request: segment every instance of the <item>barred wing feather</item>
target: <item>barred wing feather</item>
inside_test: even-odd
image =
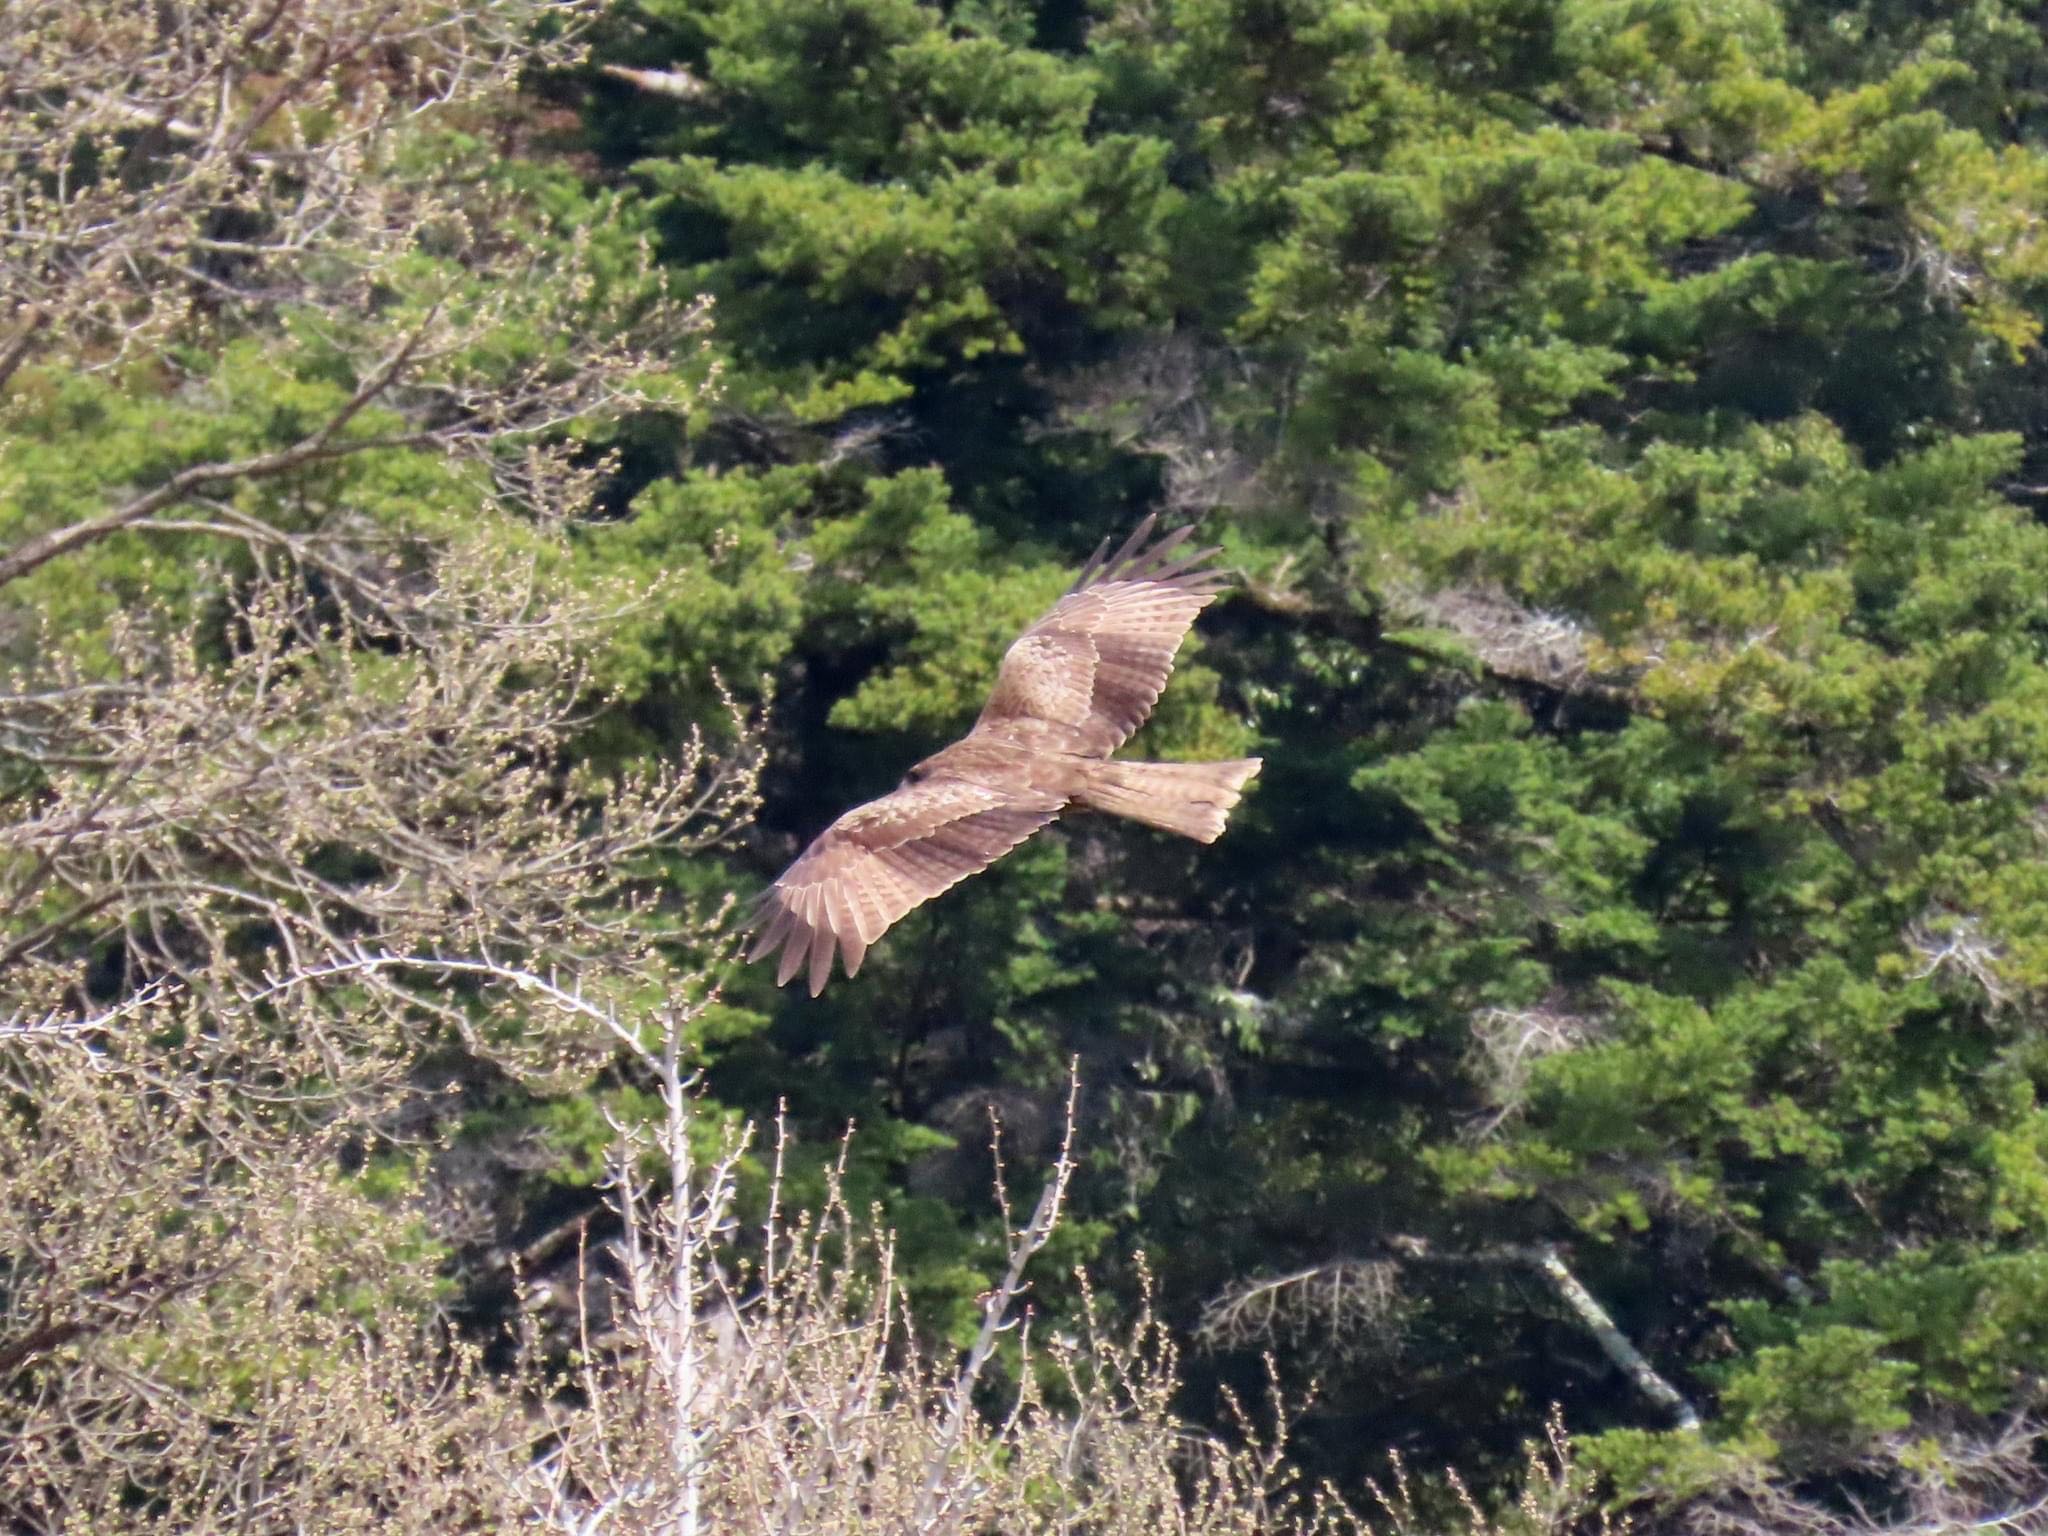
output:
[[[747,958],[754,961],[781,947],[777,984],[784,984],[808,963],[809,992],[817,996],[830,975],[835,946],[849,977],[857,973],[867,948],[913,908],[994,862],[1053,819],[1065,803],[1061,797],[1014,792],[953,778],[905,785],[846,814],[828,827],[762,897],[750,924],[759,929]]]
[[[1217,549],[1186,549],[1190,529],[1179,528],[1147,546],[1155,519],[1147,518],[1113,556],[1106,541],[1068,593],[1010,647],[977,728],[1021,716],[1052,721],[1078,730],[1082,751],[1107,757],[1147,719],[1172,672],[1175,656],[1196,616],[1228,582],[1221,573],[1204,565]]]

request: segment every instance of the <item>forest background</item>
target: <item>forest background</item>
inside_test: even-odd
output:
[[[0,17],[0,140],[9,156],[0,422],[0,991],[0,1468],[18,1529],[260,1527],[331,1443],[368,1458],[317,1496],[374,1522],[484,1443],[541,1446],[530,1383],[634,1344],[591,1337],[592,1289],[674,1180],[712,1163],[704,1243],[818,1202],[880,1225],[911,1321],[891,1349],[975,1362],[956,1398],[991,1404],[1036,1369],[1008,1333],[1138,1329],[1175,1353],[1154,1414],[1234,1436],[1294,1402],[1283,1470],[1368,1504],[1391,1464],[1458,1467],[1473,1497],[1393,1496],[1386,1519],[1571,1523],[1601,1500],[1648,1527],[1855,1532],[1947,1517],[2017,1532],[2048,1495],[2036,1420],[2048,1361],[2048,406],[2048,19],[2040,5],[1631,0],[653,0],[611,6],[96,2]],[[1098,542],[1152,512],[1197,525],[1241,583],[1207,612],[1136,751],[1150,757],[1264,756],[1267,768],[1216,846],[1073,818],[913,917],[816,1001],[730,962],[729,914],[823,825],[971,721],[1002,651]],[[368,1405],[348,1429],[277,1415],[282,1381],[342,1375]],[[1533,1504],[1520,1447],[1555,1418],[1570,1432],[1570,1510]],[[991,1201],[990,1105],[1019,1204],[1057,1166],[1062,1220],[1042,1230]],[[589,1469],[548,1489],[562,1529],[602,1529]]]

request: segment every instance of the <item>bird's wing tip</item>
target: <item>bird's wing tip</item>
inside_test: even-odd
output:
[[[1230,584],[1222,572],[1200,568],[1222,550],[1218,545],[1188,552],[1181,547],[1194,535],[1194,524],[1184,524],[1152,539],[1158,520],[1157,512],[1146,515],[1113,554],[1107,554],[1108,539],[1093,554],[1070,590],[1076,592],[1092,586],[1119,581],[1161,581],[1191,591],[1210,590],[1205,584],[1214,583],[1215,591]]]

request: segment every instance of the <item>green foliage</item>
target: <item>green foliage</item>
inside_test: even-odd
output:
[[[1064,327],[1119,328],[1162,315],[1153,295],[1168,264],[1165,225],[1179,199],[1165,179],[1165,145],[1143,137],[1089,132],[1096,87],[1090,71],[975,28],[950,28],[936,11],[909,0],[774,0],[774,4],[651,4],[647,13],[697,34],[709,72],[738,107],[727,120],[680,135],[687,152],[640,162],[661,211],[679,228],[705,221],[718,232],[687,239],[722,250],[688,270],[720,300],[725,342],[739,363],[728,384],[733,405],[820,422],[910,396],[915,375],[1025,350]]]
[[[1790,1447],[1796,1466],[1828,1461],[1863,1450],[1880,1434],[1900,1430],[1911,1422],[1904,1402],[1914,1374],[1908,1364],[1883,1358],[1883,1337],[1869,1331],[1834,1325],[1803,1330],[1791,1345],[1760,1348],[1722,1383],[1722,1401],[1731,1421],[1740,1428],[1764,1434],[1773,1447]]]
[[[430,218],[366,303],[113,371],[17,373],[0,480],[0,546],[77,522],[185,468],[300,442],[358,388],[369,335],[440,306],[450,391],[574,376],[599,325],[701,291],[715,302],[716,348],[643,381],[647,409],[597,430],[536,407],[600,483],[590,517],[565,533],[517,513],[524,432],[462,462],[396,442],[224,491],[216,515],[517,556],[617,611],[587,655],[590,719],[550,779],[573,809],[588,777],[672,758],[725,697],[772,711],[765,809],[746,841],[642,854],[644,943],[768,878],[817,831],[973,718],[1005,647],[1095,546],[1154,509],[1199,524],[1246,580],[1206,615],[1134,752],[1163,757],[1265,756],[1263,775],[1213,848],[1078,815],[910,918],[816,1002],[742,967],[689,1029],[704,1157],[743,1115],[792,1127],[785,1189],[884,1213],[906,1287],[946,1343],[966,1342],[1007,1249],[987,1195],[991,1103],[1015,1185],[1051,1156],[1074,1063],[1086,1175],[1043,1273],[1094,1265],[1107,1308],[1149,1297],[1182,1329],[1249,1281],[1341,1261],[1386,1281],[1346,1316],[1286,1312],[1195,1357],[1196,1387],[1255,1383],[1261,1348],[1324,1391],[1307,1465],[1354,1488],[1382,1444],[1488,1471],[1558,1402],[1616,1501],[1709,1497],[1791,1475],[1824,1499],[1900,1437],[2024,1411],[2048,1362],[2048,863],[2048,559],[2041,316],[2048,311],[2048,79],[2036,5],[1694,0],[645,0],[602,23],[599,61],[670,72],[668,93],[604,73],[545,82],[584,100],[589,156],[502,154],[479,130],[408,146],[389,170],[470,179],[531,216],[517,285]],[[612,1128],[658,1108],[615,1068],[565,1092],[472,1081],[463,1154],[491,1167],[496,1218],[522,1233],[591,1217]],[[111,536],[9,589],[17,656],[41,625],[89,661],[145,601],[172,615],[226,600],[200,529]],[[1530,1255],[1553,1254],[1703,1424],[1683,1431]],[[434,1172],[379,1150],[343,1191],[381,1217]],[[435,415],[416,401],[345,425],[356,443]],[[1080,1296],[1043,1278],[1033,1298],[1056,1327],[1079,1326]],[[371,656],[353,678],[369,694],[407,685],[403,659]],[[712,407],[668,415],[717,368]]]
[[[1820,1476],[1905,1426],[2016,1407],[2041,1360],[2038,1294],[2048,1217],[2048,1060],[2036,1039],[2048,944],[2039,807],[2048,803],[2048,549],[2040,523],[2039,317],[2048,298],[2048,132],[2031,7],[1626,0],[1208,0],[952,7],[911,0],[651,0],[609,33],[611,57],[702,79],[687,101],[601,87],[588,120],[609,175],[644,192],[674,279],[717,298],[719,408],[627,442],[617,516],[579,540],[590,574],[687,569],[631,614],[603,674],[625,702],[591,749],[630,757],[711,687],[774,680],[777,741],[757,845],[671,871],[679,894],[768,877],[808,836],[972,718],[1003,646],[1096,542],[1162,502],[1199,519],[1254,582],[1211,611],[1139,749],[1158,756],[1264,753],[1266,773],[1213,849],[1078,818],[916,915],[815,1004],[736,974],[730,1027],[703,1042],[715,1094],[832,1136],[861,1120],[860,1186],[902,1225],[912,1286],[962,1307],[986,1279],[978,1104],[1002,1099],[1029,1156],[1071,1057],[1081,1060],[1091,1213],[1072,1257],[1147,1249],[1178,1322],[1246,1276],[1358,1255],[1396,1263],[1395,1369],[1324,1370],[1333,1475],[1359,1475],[1348,1446],[1412,1438],[1470,1465],[1477,1444],[1511,1454],[1533,1407],[1559,1398],[1618,1491],[1691,1494],[1788,1468]],[[1553,1302],[1483,1266],[1479,1254],[1539,1240],[1559,1249],[1657,1370],[1706,1413],[1704,1436],[1671,1435]],[[1472,1264],[1399,1264],[1397,1238]]]

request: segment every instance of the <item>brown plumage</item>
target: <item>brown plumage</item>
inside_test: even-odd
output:
[[[1190,528],[1180,528],[1147,545],[1156,519],[1147,517],[1113,556],[1106,540],[1065,595],[1006,651],[990,700],[966,737],[913,767],[899,788],[844,815],[827,828],[764,894],[750,924],[759,928],[749,961],[781,948],[778,986],[807,966],[810,993],[817,996],[830,974],[836,948],[850,977],[880,935],[916,906],[991,864],[1074,804],[1111,812],[1208,843],[1216,839],[1260,759],[1184,764],[1109,761],[1110,755],[1145,721],[1171,673],[1176,652],[1194,618],[1227,583],[1207,562],[1216,549],[1185,550]]]

